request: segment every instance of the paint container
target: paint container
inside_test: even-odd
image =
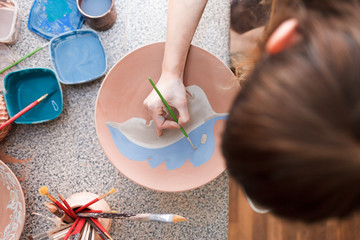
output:
[[[77,193],[72,195],[68,198],[66,200],[72,209],[76,210],[78,208],[82,206],[96,198],[100,196],[98,195],[93,193],[87,192],[80,192],[82,193]],[[88,209],[92,210],[96,210],[111,211],[110,207],[107,202],[103,199],[102,199],[88,207]],[[111,225],[112,219],[98,218],[99,221],[105,229],[109,232]],[[95,240],[101,240],[100,236],[97,233],[95,236]]]
[[[49,40],[58,35],[73,30],[80,29],[83,23],[83,16],[78,10],[75,0],[35,0],[31,8],[28,20],[28,26],[29,30],[42,37]]]
[[[103,31],[107,30],[112,27],[116,20],[117,15],[114,3],[114,0],[77,0],[77,5],[78,9],[85,18],[85,20],[89,26],[95,30],[99,31]]]
[[[84,83],[98,79],[104,75],[107,68],[107,64],[105,51],[98,33],[92,30],[76,30],[65,33],[53,38],[50,42],[50,53],[52,60],[52,62],[58,76],[60,82],[64,84],[77,84]]]
[[[19,10],[18,5],[15,0],[11,0],[7,1],[0,1],[0,43],[14,44],[18,39],[19,36],[20,24]]]
[[[27,68],[21,70],[9,73],[4,80],[4,85],[5,89],[4,96],[9,116],[12,117],[33,102],[45,94],[49,94],[46,99],[24,114],[15,120],[14,122],[18,124],[33,124],[40,123],[52,120],[56,118],[61,114],[63,107],[63,97],[61,87],[55,73],[51,69],[45,68]]]

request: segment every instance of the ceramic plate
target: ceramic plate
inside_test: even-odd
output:
[[[63,33],[81,28],[83,20],[83,18],[77,7],[76,0],[35,0],[33,5],[31,9],[28,21],[28,28],[35,33],[47,39],[51,39],[53,37]]]
[[[99,36],[95,31],[89,30],[76,30],[58,36],[52,39],[50,43],[50,53],[52,58],[52,62],[61,83],[68,84],[75,84],[87,82],[100,78],[104,75],[107,67],[105,52]]]
[[[26,208],[25,207],[25,202],[23,192],[19,182],[13,172],[8,168],[6,164],[0,161],[0,221],[0,239],[19,239],[24,225]]]
[[[141,148],[134,148],[120,149],[129,140],[121,136],[112,135],[108,123],[122,124],[133,118],[144,119],[144,122],[149,120],[147,112],[143,105],[143,101],[153,88],[148,81],[149,76],[156,82],[160,76],[164,47],[164,43],[155,43],[138,49],[121,59],[110,71],[105,78],[99,91],[96,104],[95,117],[96,130],[101,145],[105,153],[113,165],[123,174],[140,185],[154,190],[170,192],[185,191],[199,187],[213,180],[225,170],[226,165],[220,150],[221,136],[225,120],[217,121],[212,130],[214,147],[208,151],[209,159],[201,164],[194,164],[189,159],[170,170],[166,162],[151,165],[146,157],[140,162],[125,156],[125,152],[137,154],[137,149],[141,152]],[[195,85],[203,90],[207,97],[213,111],[217,113],[227,113],[235,96],[239,89],[239,85],[233,74],[223,62],[208,52],[195,46],[191,46],[184,74],[184,82],[186,86]],[[175,131],[183,138],[170,147],[179,146],[177,143],[184,147],[179,149],[173,148],[171,152],[161,151],[166,148],[160,148],[161,153],[160,158],[165,159],[176,152],[182,154],[187,152],[193,154],[191,146],[187,143],[180,130],[166,130]],[[148,138],[140,129],[132,129],[139,138]],[[199,146],[199,140],[194,137],[193,141],[195,145]],[[193,132],[189,131],[189,136],[193,138]],[[201,151],[201,145],[197,151]],[[153,134],[157,135],[154,129]]]
[[[13,72],[7,75],[4,80],[5,93],[4,96],[9,116],[12,117],[31,103],[38,99],[45,94],[48,93],[48,97],[27,112],[15,120],[15,123],[22,124],[31,124],[45,122],[54,119],[59,116],[63,108],[63,99],[60,84],[55,74],[51,69],[43,68],[29,68]]]

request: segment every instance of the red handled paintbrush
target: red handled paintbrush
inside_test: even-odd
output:
[[[112,189],[107,193],[103,195],[98,197],[86,204],[76,210],[75,213],[76,213],[80,212],[88,207],[93,204],[106,197],[111,194],[115,192],[115,189],[114,188]]]
[[[58,196],[64,204],[71,214],[71,218],[72,216],[75,220],[76,217],[76,214],[75,213],[68,203],[64,197],[63,199],[63,197],[56,189],[55,191],[57,192]]]
[[[85,218],[80,218],[80,219],[73,232],[73,233],[70,234],[70,236],[72,239],[73,240],[79,240],[81,236],[81,231],[83,228],[85,224],[86,220]]]
[[[72,215],[69,210],[65,207],[56,199],[51,195],[50,195],[47,187],[45,186],[44,186],[40,188],[39,191],[41,195],[45,195],[46,196],[53,202],[68,215],[73,218]]]
[[[111,240],[113,240],[109,233],[107,231],[98,220],[99,219],[94,218],[90,218],[101,231],[104,232],[105,235]]]
[[[44,94],[44,95],[27,106],[12,117],[5,122],[0,126],[0,130],[4,128],[21,116],[34,107],[48,96],[48,94]]]
[[[80,218],[77,218],[67,233],[63,239],[63,240],[67,240],[68,238],[71,234],[74,229],[80,220]]]
[[[105,232],[101,230],[98,226],[93,220],[92,218],[86,218],[86,220],[98,234],[103,240],[105,240],[112,239],[110,235],[109,236],[105,234]],[[102,226],[101,223],[100,225]]]

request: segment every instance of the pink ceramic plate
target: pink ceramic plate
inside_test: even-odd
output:
[[[23,192],[19,182],[13,172],[8,168],[6,164],[0,161],[0,223],[0,239],[19,239],[23,229],[25,218],[25,202]]]
[[[164,43],[155,43],[135,50],[120,60],[109,72],[103,82],[98,94],[95,113],[95,121],[97,134],[101,145],[105,153],[114,166],[127,177],[140,185],[154,190],[170,192],[184,191],[196,188],[209,182],[221,174],[227,168],[220,149],[222,132],[224,125],[224,120],[216,122],[214,127],[215,143],[214,152],[209,160],[200,166],[195,167],[188,161],[181,167],[168,171],[164,163],[152,169],[146,161],[135,161],[127,159],[116,147],[106,123],[110,121],[121,123],[133,117],[137,117],[149,120],[147,112],[143,105],[143,101],[153,88],[147,79],[150,77],[156,82],[160,76],[164,47]],[[191,46],[189,53],[184,75],[185,86],[198,85],[205,93],[213,110],[217,113],[227,113],[240,87],[233,74],[226,65],[216,57],[208,52],[195,46]]]

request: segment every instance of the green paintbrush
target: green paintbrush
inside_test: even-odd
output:
[[[46,43],[45,45],[40,47],[36,49],[30,53],[26,55],[20,59],[16,61],[12,64],[9,66],[5,68],[0,71],[0,74],[11,68],[27,58],[31,56],[37,52],[41,50],[49,44],[50,43]]]
[[[178,123],[178,119],[177,118],[166,101],[150,77],[149,79],[148,79],[155,90],[166,107],[169,112],[176,123]],[[180,127],[180,129],[183,133],[193,148],[195,151],[196,149],[196,148],[193,144],[188,135],[183,127],[179,125]]]

